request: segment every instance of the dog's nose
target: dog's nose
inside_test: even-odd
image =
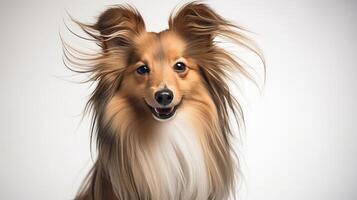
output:
[[[164,90],[157,91],[155,94],[155,98],[157,102],[161,105],[165,106],[171,103],[173,99],[173,92],[171,90],[167,89],[162,89]]]

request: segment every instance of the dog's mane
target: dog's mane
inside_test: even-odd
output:
[[[240,131],[244,131],[244,118],[243,111],[239,102],[231,93],[227,80],[232,80],[231,74],[236,71],[255,83],[255,78],[247,68],[246,64],[238,58],[218,45],[217,37],[234,43],[249,50],[258,56],[265,67],[265,61],[261,52],[255,43],[246,36],[247,31],[220,16],[205,4],[194,2],[185,4],[182,8],[171,14],[169,21],[169,29],[181,34],[188,44],[186,55],[196,61],[199,67],[199,72],[203,78],[217,111],[219,131],[223,135],[225,144],[230,152],[234,152],[230,139],[234,135],[229,117],[233,115]],[[88,74],[88,80],[97,84],[86,105],[86,112],[92,112],[91,138],[95,138],[97,148],[102,160],[108,160],[113,156],[120,157],[113,147],[120,145],[121,141],[110,129],[111,121],[104,123],[105,107],[120,87],[124,71],[132,51],[132,38],[146,28],[139,13],[134,7],[127,5],[117,5],[109,9],[101,15],[96,24],[85,24],[71,18],[90,38],[78,37],[96,42],[102,50],[92,54],[77,50],[63,41],[64,62],[67,67],[75,72]],[[109,175],[102,168],[104,167],[98,160],[84,182],[76,199],[99,199],[108,195],[108,200],[114,193],[106,188],[111,185]],[[231,176],[227,184],[227,193],[233,191],[235,175],[233,169],[229,169],[227,176]],[[136,186],[132,184],[133,193],[140,193],[136,190]],[[128,183],[133,183],[133,180],[122,180]],[[116,47],[111,46],[110,43],[115,43]],[[132,178],[132,173],[128,178]]]

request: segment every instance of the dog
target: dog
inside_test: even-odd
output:
[[[220,46],[216,38],[222,38],[247,49],[256,54],[264,62],[263,55],[255,43],[246,36],[244,29],[223,18],[207,5],[199,2],[189,2],[170,15],[168,29],[158,32],[147,32],[143,18],[135,8],[129,5],[116,5],[103,12],[94,24],[85,24],[72,19],[91,38],[86,38],[99,44],[100,51],[90,55],[76,50],[64,43],[64,59],[67,66],[77,72],[89,74],[89,81],[95,82],[95,87],[85,109],[92,111],[92,134],[96,141],[97,155],[95,163],[74,199],[79,200],[131,200],[137,199],[169,200],[201,200],[214,199],[218,200],[234,198],[235,194],[234,190],[238,179],[239,163],[232,144],[233,131],[230,117],[235,118],[239,128],[244,126],[243,112],[238,101],[231,93],[227,82],[233,70],[246,77],[251,77],[242,61]]]

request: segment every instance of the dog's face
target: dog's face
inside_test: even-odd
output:
[[[118,115],[129,115],[136,119],[148,119],[148,115],[153,119],[161,122],[174,118],[176,113],[189,105],[205,106],[207,111],[211,111],[213,102],[207,84],[207,78],[201,66],[202,60],[206,60],[206,52],[211,50],[213,41],[211,33],[203,35],[192,34],[182,21],[186,16],[170,19],[170,28],[157,33],[146,31],[144,22],[139,13],[132,9],[121,7],[108,10],[102,14],[94,27],[100,34],[101,45],[103,52],[98,75],[102,80],[97,88],[113,88],[106,92],[106,107],[104,111],[107,121]]]
[[[158,33],[146,32],[141,34],[135,41],[134,46],[128,66],[125,70],[120,92],[137,103],[132,105],[138,107],[144,112],[150,112],[156,120],[163,121],[173,118],[180,107],[187,103],[186,101],[192,101],[199,92],[197,90],[203,84],[196,64],[193,59],[189,58],[185,54],[187,44],[179,35],[172,31],[166,31]]]

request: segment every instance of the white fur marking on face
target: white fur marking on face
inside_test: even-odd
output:
[[[162,185],[167,185],[165,199],[191,199],[204,200],[208,199],[209,193],[209,185],[207,176],[208,176],[201,145],[197,135],[194,131],[191,124],[187,121],[182,113],[177,113],[176,118],[161,124],[162,126],[159,132],[160,136],[160,140],[159,145],[156,149],[156,166],[161,175],[161,179],[162,183],[167,183]]]

